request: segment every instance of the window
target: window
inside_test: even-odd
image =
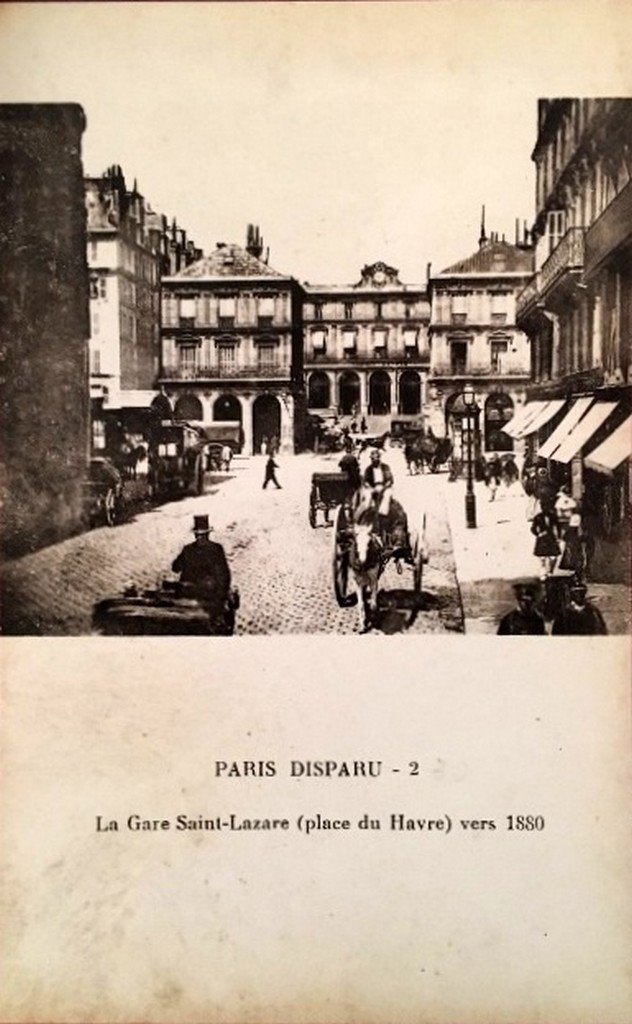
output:
[[[406,301],[404,308],[404,315],[406,319],[410,319],[414,314],[414,304],[410,301]]]
[[[220,344],[218,348],[218,359],[220,371],[229,372],[235,368],[236,364],[236,346],[233,344]]]
[[[345,302],[344,305],[344,319],[353,319],[353,303]]]
[[[453,341],[450,346],[451,356],[451,373],[455,375],[461,375],[466,373],[467,361],[467,343],[464,341]]]
[[[195,376],[197,365],[197,346],[191,345],[185,345],[180,347],[180,367],[183,376]]]
[[[375,316],[376,320],[381,320],[383,317],[383,302],[375,302]]]
[[[258,315],[259,319],[272,320],[275,312],[275,301],[274,296],[260,296],[258,299]]]
[[[179,302],[179,318],[180,326],[187,327],[191,327],[195,325],[196,315],[196,297],[180,297]]]
[[[324,352],[326,348],[326,332],[323,330],[317,330],[312,332],[311,336],[312,344],[314,352]]]
[[[376,329],[373,333],[373,349],[379,353],[384,354],[386,349],[387,335],[387,331],[384,329]]]
[[[219,302],[219,315],[220,319],[234,319],[236,312],[236,299],[233,295],[229,297],[220,297]]]
[[[553,210],[548,212],[547,220],[548,253],[551,255],[560,242],[564,234],[565,228],[565,210]]]
[[[417,331],[412,329],[405,329],[404,332],[404,345],[405,349],[409,350],[413,350],[417,348]]]
[[[452,312],[451,316],[451,320],[452,324],[465,324],[467,320],[467,315],[465,312],[459,313]]]
[[[94,309],[91,313],[91,331],[92,335],[98,335],[100,330],[100,320],[99,315]]]
[[[322,320],[323,314],[323,307],[321,302],[314,302],[314,319],[318,321]]]
[[[97,375],[101,373],[101,351],[98,349],[93,349],[91,352],[91,372]]]
[[[491,315],[491,323],[495,325],[502,325],[506,323],[507,317],[507,313],[494,313],[494,311]]]
[[[106,437],[105,422],[101,420],[94,420],[92,424],[92,439],[93,449],[96,451],[105,450],[106,446]]]
[[[508,345],[507,341],[501,341],[497,340],[491,342],[490,346],[491,352],[491,368],[492,372],[497,373],[501,372],[503,367],[503,356],[508,352]]]
[[[356,343],[356,334],[355,330],[344,330],[342,333],[343,350],[348,354],[355,351]]]
[[[259,346],[257,351],[258,363],[258,368],[261,370],[269,369],[275,366],[276,362],[276,354],[274,345],[263,344]]]
[[[98,244],[96,240],[90,240],[90,260],[96,260],[98,255]]]

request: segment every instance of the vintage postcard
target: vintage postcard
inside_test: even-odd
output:
[[[630,491],[632,291],[632,18],[627,5],[440,0],[433,3],[11,3],[0,6],[0,277],[2,584],[1,588],[3,984],[0,1019],[17,1023],[366,1024],[396,1020],[433,1024],[628,1024],[632,1002],[630,975]]]

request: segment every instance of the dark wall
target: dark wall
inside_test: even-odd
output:
[[[7,554],[29,551],[75,532],[82,524],[82,491],[89,445],[88,306],[88,277],[86,257],[86,221],[80,145],[85,123],[83,110],[75,104],[0,105],[0,498],[2,506],[2,547]]]

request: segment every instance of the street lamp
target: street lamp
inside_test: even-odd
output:
[[[465,509],[466,527],[473,528],[477,527],[476,516],[476,500],[473,483],[473,454],[472,450],[473,436],[473,429],[475,422],[475,397],[473,388],[471,384],[466,384],[463,391],[463,400],[465,408],[467,431],[467,480],[465,500]]]

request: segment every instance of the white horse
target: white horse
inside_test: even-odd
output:
[[[379,536],[374,532],[372,523],[354,523],[352,529],[353,536],[349,564],[352,571],[356,592],[360,632],[367,632],[370,628],[377,612],[378,583],[383,567],[383,547]]]

